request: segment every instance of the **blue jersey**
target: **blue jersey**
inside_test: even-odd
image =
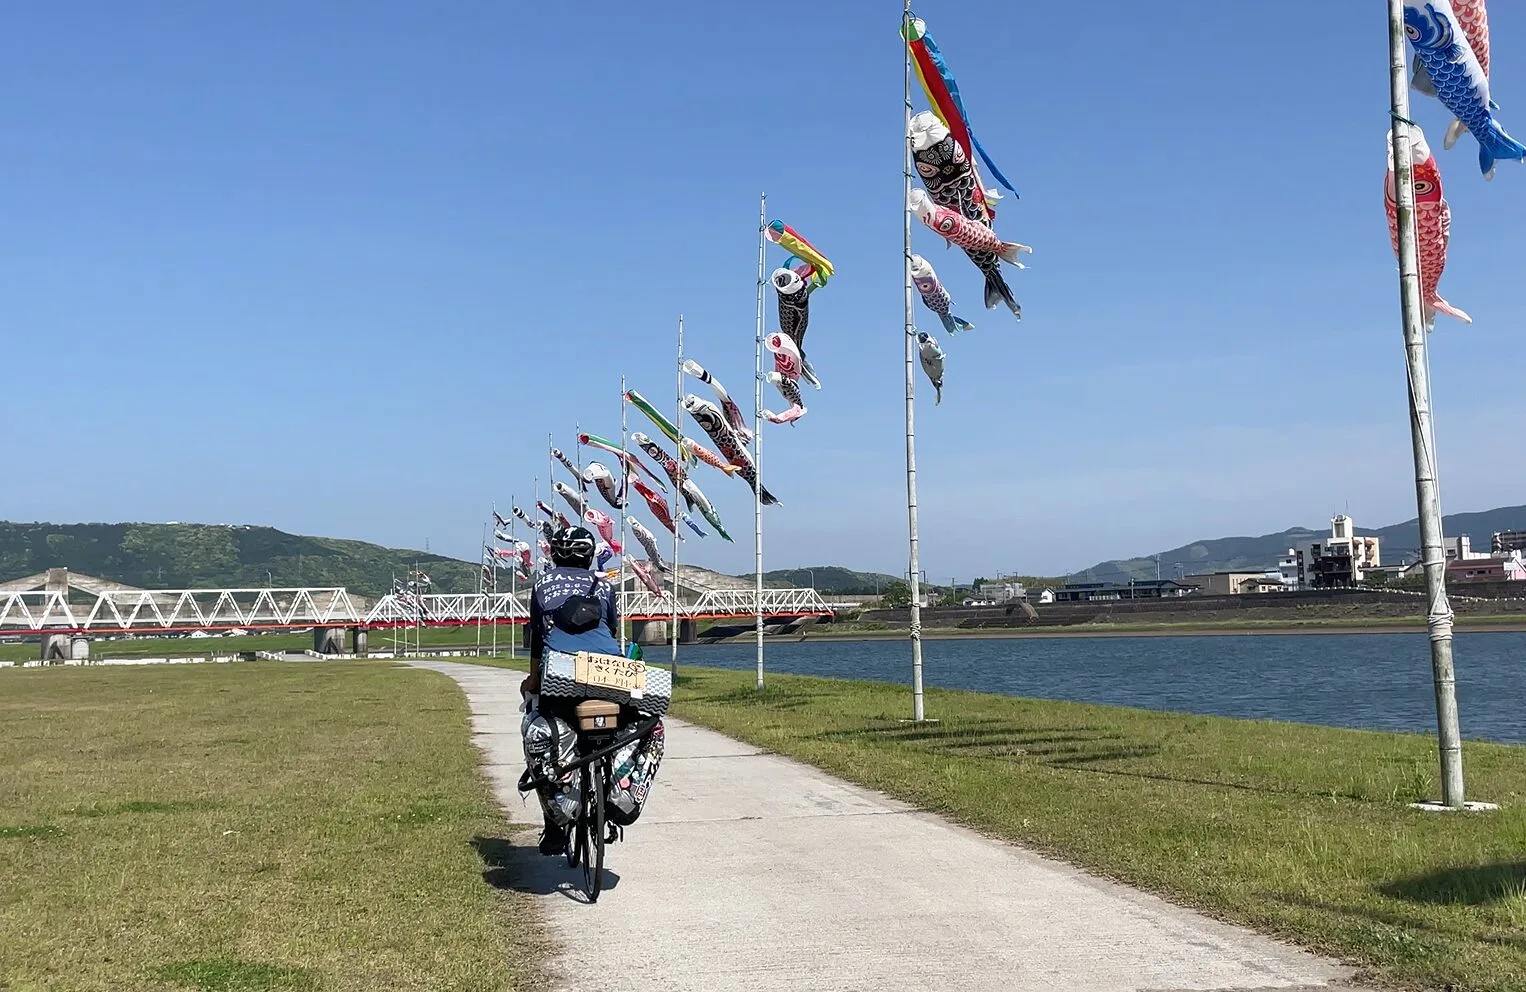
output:
[[[620,656],[621,652],[618,639],[619,619],[614,587],[608,581],[588,570],[568,567],[554,567],[536,582],[531,594],[529,626],[531,659],[541,660],[546,649],[569,654],[584,651]],[[601,622],[592,628],[578,633],[562,629],[556,623],[555,614],[570,598],[578,596],[593,598],[599,602]]]

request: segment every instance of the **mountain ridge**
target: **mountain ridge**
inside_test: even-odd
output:
[[[1330,534],[1328,528],[1321,530],[1298,527],[1279,532],[1255,536],[1238,536],[1201,540],[1158,553],[1161,578],[1176,578],[1179,563],[1183,575],[1212,571],[1257,570],[1275,567],[1277,560],[1289,547]],[[1526,530],[1526,505],[1444,515],[1443,532],[1447,537],[1469,535],[1475,551],[1487,551],[1490,534],[1501,530]],[[1069,575],[1071,579],[1095,582],[1123,582],[1156,578],[1156,557],[1152,556],[1108,560]],[[1362,536],[1377,536],[1380,540],[1380,559],[1386,564],[1401,564],[1405,551],[1417,554],[1420,542],[1417,517],[1376,529],[1357,527],[1355,532]]]

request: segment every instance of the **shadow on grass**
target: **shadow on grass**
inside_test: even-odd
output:
[[[1131,740],[1111,727],[1032,727],[1014,721],[987,718],[929,727],[910,724],[883,724],[823,732],[817,739],[838,742],[861,742],[882,746],[905,745],[927,753],[1016,764],[1029,763],[1066,771],[1234,790],[1259,794],[1327,798],[1332,794],[1325,790],[1288,788],[1158,771],[1125,765],[1158,757],[1164,752],[1160,745],[1147,741]],[[1339,796],[1356,801],[1368,801],[1368,797],[1345,791]]]
[[[470,842],[485,866],[482,877],[493,888],[535,895],[559,894],[573,901],[586,902],[583,868],[570,868],[564,856],[542,856],[533,842],[521,845],[504,838],[476,836]],[[621,877],[607,867],[608,862],[620,849],[618,843],[607,847],[602,889],[606,891],[616,888]]]
[[[211,960],[182,962],[163,966],[154,972],[158,978],[204,992],[297,992],[319,988],[318,975],[309,969],[280,966],[229,958]]]
[[[1494,864],[1452,867],[1378,886],[1377,891],[1394,898],[1416,903],[1450,905],[1483,906],[1515,898],[1526,898],[1526,861]]]

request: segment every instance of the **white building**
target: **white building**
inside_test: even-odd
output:
[[[1331,536],[1327,539],[1305,542],[1290,550],[1279,561],[1278,572],[1286,579],[1292,576],[1300,588],[1309,589],[1359,585],[1363,583],[1367,571],[1381,567],[1380,538],[1356,535],[1353,519],[1343,513],[1331,519]]]

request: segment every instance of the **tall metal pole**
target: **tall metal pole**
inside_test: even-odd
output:
[[[1431,393],[1425,354],[1425,331],[1422,325],[1410,135],[1406,43],[1402,0],[1389,0],[1388,6],[1393,168],[1397,209],[1402,324],[1408,374],[1410,416],[1419,525],[1428,603],[1428,622],[1437,717],[1443,805],[1462,809],[1465,793],[1452,647],[1453,614],[1446,595],[1442,523],[1430,405]]]
[[[488,539],[489,527],[485,522],[483,530],[483,538],[482,547],[479,555],[482,565],[489,565]],[[482,610],[479,606],[476,627],[476,655],[480,657],[482,642]],[[481,567],[479,567],[479,603],[485,603],[488,592]],[[494,570],[493,574],[496,575],[496,557],[491,563]],[[496,503],[493,507],[496,511]]]
[[[620,395],[621,412],[621,463],[619,467],[621,483],[618,493],[620,497],[620,538],[621,546],[619,580],[617,588],[617,602],[620,606],[620,627],[619,636],[622,655],[626,652],[628,645],[628,621],[624,607],[626,578],[627,515],[628,500],[625,493],[628,487],[626,462],[628,457],[628,435],[627,404],[625,396],[627,386],[626,377],[622,375]]]
[[[764,685],[764,640],[762,518],[761,481],[763,477],[762,458],[762,394],[764,338],[764,292],[766,257],[766,192],[760,195],[758,245],[758,267],[756,291],[754,454],[759,485],[755,487],[755,628],[756,650],[756,687],[761,690]]]
[[[680,626],[679,586],[680,536],[681,491],[675,483],[672,501],[673,535],[673,591],[670,673],[676,677]],[[675,363],[676,389],[675,400],[675,424],[678,436],[676,455],[682,468],[683,448],[683,409],[682,405],[683,389],[683,343],[684,317],[679,314],[677,330],[677,353]]]
[[[909,631],[912,648],[913,680],[913,720],[919,722],[925,720],[920,602],[920,565],[915,450],[914,368],[916,363],[915,333],[913,319],[913,282],[911,272],[911,222],[908,204],[912,187],[911,120],[911,58],[908,38],[911,19],[911,0],[904,0],[902,29],[904,69],[903,194],[901,206],[903,227],[906,466],[908,506],[910,616]]]

